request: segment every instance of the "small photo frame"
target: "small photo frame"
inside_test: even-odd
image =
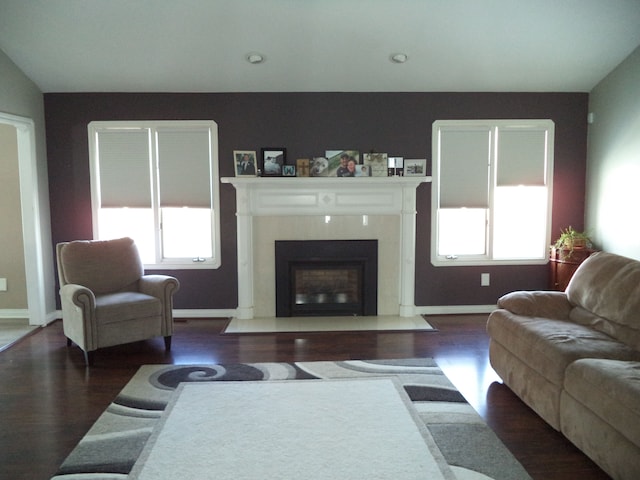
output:
[[[403,169],[404,157],[388,157],[388,176],[403,176]]]
[[[371,172],[370,167],[369,165],[356,165],[355,177],[369,177],[371,176]]]
[[[404,176],[426,176],[426,159],[404,159]]]
[[[283,167],[286,162],[286,149],[282,147],[266,147],[261,149],[261,156],[260,167],[262,176],[283,176]]]
[[[235,173],[236,177],[254,177],[257,175],[256,152],[254,151],[235,150],[233,153],[234,157]]]
[[[310,175],[313,177],[324,177],[328,176],[329,170],[329,160],[325,157],[314,157],[311,166]]]
[[[296,160],[296,176],[301,177],[310,177],[310,168],[311,163],[309,158],[300,158]]]
[[[283,176],[288,177],[295,177],[296,175],[296,166],[292,165],[284,165],[283,168]]]
[[[370,175],[373,177],[384,177],[388,176],[388,153],[365,153],[363,156],[363,164],[370,166]]]

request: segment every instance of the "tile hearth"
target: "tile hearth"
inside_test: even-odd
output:
[[[364,316],[300,317],[258,317],[251,319],[242,319],[234,318],[230,322],[223,333],[227,334],[256,333],[282,333],[305,332],[350,331],[436,331],[422,316],[404,317],[389,315],[384,316]]]

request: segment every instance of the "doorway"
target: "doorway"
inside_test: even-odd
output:
[[[18,166],[22,227],[22,239],[24,247],[24,262],[27,297],[27,310],[26,314],[30,325],[44,325],[47,320],[44,286],[44,266],[40,225],[40,193],[38,189],[35,137],[35,126],[32,119],[13,115],[0,112],[0,124],[7,125],[15,128],[17,143]]]

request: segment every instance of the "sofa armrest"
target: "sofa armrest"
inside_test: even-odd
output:
[[[567,298],[565,292],[547,291],[515,291],[502,296],[497,303],[498,308],[506,309],[515,314],[524,316],[549,318],[563,320],[567,320],[572,307]]]

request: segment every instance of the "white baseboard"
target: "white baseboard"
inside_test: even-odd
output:
[[[496,309],[496,305],[454,305],[450,306],[444,305],[446,306],[416,306],[416,314],[433,315],[460,314],[480,314],[489,313]]]
[[[236,309],[174,309],[173,314],[174,318],[230,318],[236,316]]]
[[[496,309],[496,305],[461,305],[457,306],[415,306],[415,315],[435,315],[458,314],[478,314],[489,313]],[[173,309],[173,318],[232,318],[237,316],[237,309]],[[5,315],[2,313],[10,310],[0,310],[0,319],[5,318],[28,318],[28,311],[24,309],[22,315]],[[62,317],[62,312],[59,310],[48,314],[46,324]]]
[[[0,319],[29,319],[29,313],[28,309],[0,309]]]

